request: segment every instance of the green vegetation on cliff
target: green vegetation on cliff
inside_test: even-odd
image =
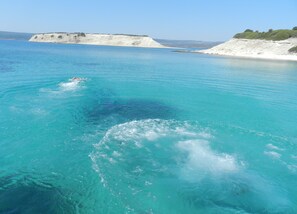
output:
[[[273,30],[271,29],[267,32],[263,32],[255,31],[248,29],[243,32],[244,33],[239,33],[234,36],[234,38],[241,39],[256,39],[271,40],[276,41],[283,40],[291,38],[297,38],[297,27],[295,27],[291,30],[282,29],[278,30]]]

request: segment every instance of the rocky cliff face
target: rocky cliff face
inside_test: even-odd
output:
[[[158,48],[162,48],[166,47],[147,36],[132,35],[118,34],[96,34],[74,33],[45,33],[43,34],[37,34],[33,35],[29,41],[34,42],[62,43],[75,44],[101,45],[116,46],[126,46],[137,47]]]

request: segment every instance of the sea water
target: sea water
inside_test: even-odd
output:
[[[0,213],[190,213],[297,213],[297,63],[219,57],[196,54],[177,53],[169,49],[154,49],[33,43],[21,41],[0,41]],[[83,78],[75,81],[73,77]]]

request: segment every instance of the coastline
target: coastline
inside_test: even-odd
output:
[[[288,50],[296,45],[297,45],[297,39],[293,38],[295,39],[290,39],[279,41],[256,40],[248,39],[232,39],[224,43],[209,49],[203,50],[193,51],[193,53],[197,53],[213,55],[244,58],[257,59],[270,60],[293,61],[297,61],[297,54],[289,53]]]
[[[29,40],[31,42],[53,43],[72,44],[96,45],[111,46],[136,47],[149,48],[169,48],[159,43],[150,37],[148,36],[138,35],[116,34],[100,34],[78,33],[43,33],[41,34],[36,34],[32,36]]]

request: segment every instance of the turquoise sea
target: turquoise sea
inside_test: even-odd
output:
[[[171,214],[184,213],[297,213],[297,63],[230,58],[174,52],[170,49],[153,49],[32,43],[21,41],[0,41],[0,213],[10,214],[19,213],[144,213]],[[72,81],[72,77],[81,77],[82,81]]]

